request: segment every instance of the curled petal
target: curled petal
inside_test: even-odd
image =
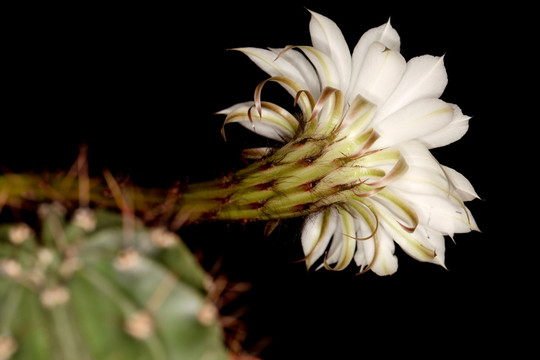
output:
[[[272,77],[285,77],[299,84],[299,88],[304,89],[308,89],[317,94],[318,82],[317,75],[311,64],[299,53],[291,52],[286,55],[282,55],[276,50],[271,49],[269,50],[251,47],[233,49],[241,52],[247,56],[260,68]]]
[[[262,89],[266,83],[271,82],[275,82],[279,84],[288,92],[294,97],[294,106],[298,105],[300,108],[305,119],[311,117],[312,110],[315,105],[315,101],[312,96],[308,91],[301,89],[299,84],[292,80],[284,77],[272,77],[261,82],[256,88],[254,94],[254,101],[257,111],[261,113],[260,109],[261,105],[261,97]]]
[[[342,114],[344,105],[344,101],[342,92],[334,88],[326,87],[315,105],[311,116],[309,119],[310,123],[317,117],[317,122],[313,122],[313,126],[317,128],[319,134],[328,134],[336,129],[340,124],[342,120]]]
[[[404,230],[411,233],[419,226],[419,219],[416,212],[410,204],[406,202],[395,194],[387,189],[384,189],[378,193],[376,198],[371,199],[376,203],[384,207],[393,217],[395,221],[399,223]]]
[[[350,201],[348,204],[355,219],[355,223],[358,242],[354,257],[356,263],[360,268],[359,274],[364,273],[371,269],[378,262],[387,262],[384,258],[388,255],[384,248],[381,255],[381,245],[379,241],[379,223],[377,214],[373,211],[369,205],[359,201]],[[392,242],[391,246],[393,247],[393,241],[389,240]]]
[[[307,218],[304,224],[301,237],[302,246],[304,251],[306,264],[307,268],[310,268],[316,260],[322,256],[330,241],[335,231],[337,223],[337,215],[335,211],[330,208],[315,214]]]
[[[236,106],[233,110],[223,110],[228,112],[222,128],[222,134],[225,138],[224,126],[230,123],[238,123],[260,135],[279,141],[286,141],[292,138],[296,134],[298,123],[294,117],[284,109],[274,104],[265,102],[261,102],[261,110],[260,115],[253,109],[254,103],[244,103],[240,106]]]
[[[339,226],[337,228],[329,251],[325,257],[324,262],[324,266],[328,269],[337,271],[345,269],[350,263],[354,256],[354,252],[356,247],[354,219],[350,213],[342,207],[337,207],[338,215],[338,222]],[[337,264],[333,267],[331,267],[332,264]]]
[[[394,255],[395,247],[393,240],[384,229],[380,228],[377,213],[371,210],[371,202],[366,200],[366,205],[358,201],[351,202],[350,205],[358,215],[354,217],[357,225],[357,235],[364,228],[364,236],[367,227],[372,232],[371,236],[366,240],[358,242],[354,258],[356,263],[360,268],[359,275],[371,270],[380,276],[390,275],[396,272],[398,267],[397,257]],[[373,217],[375,217],[375,225],[373,222]]]
[[[376,206],[379,215],[382,227],[395,242],[407,253],[412,257],[420,261],[429,262],[433,262],[436,256],[436,251],[432,246],[424,241],[423,237],[418,236],[418,228],[413,232],[407,231],[392,215],[384,206]]]
[[[398,160],[388,173],[386,173],[384,177],[379,180],[372,182],[366,184],[375,188],[381,188],[386,186],[401,176],[407,171],[408,167],[407,163],[401,155]]]
[[[370,128],[363,133],[359,135],[356,139],[357,144],[358,144],[357,148],[358,150],[356,154],[358,156],[364,156],[370,147],[376,142],[379,137],[379,134],[375,132],[372,128]]]
[[[348,210],[354,218],[355,222],[356,233],[357,235],[355,239],[362,242],[373,238],[376,234],[379,228],[379,222],[377,214],[373,211],[368,203],[361,201],[350,201],[345,204],[348,206]]]
[[[317,101],[313,109],[313,111],[309,121],[311,121],[316,117],[317,117],[323,108],[329,101],[334,94],[335,97],[338,92],[338,90],[334,88],[328,87],[326,87]],[[338,105],[344,105],[342,103]]]
[[[393,274],[397,271],[398,267],[398,262],[397,257],[395,254],[395,244],[393,240],[386,231],[382,230],[377,232],[377,245],[378,249],[376,258],[374,259],[370,269],[375,273],[380,276],[384,276]]]
[[[358,159],[354,160],[354,164],[364,167],[373,168],[377,168],[381,169],[386,168],[389,170],[394,167],[402,157],[400,151],[396,149],[390,148],[379,150],[374,150],[361,155]]]
[[[356,96],[347,111],[342,122],[341,128],[353,137],[365,131],[371,122],[371,121],[375,115],[377,107],[376,105],[368,101],[361,96]]]

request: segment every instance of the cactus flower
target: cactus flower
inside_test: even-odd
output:
[[[215,183],[191,187],[185,199],[198,199],[200,204],[193,212],[206,213],[207,217],[237,220],[272,220],[306,215],[301,237],[307,268],[315,265],[341,271],[354,261],[362,273],[370,269],[378,275],[393,274],[398,266],[395,250],[395,242],[414,259],[444,265],[445,237],[478,229],[473,217],[464,203],[478,197],[470,182],[458,172],[439,163],[428,149],[447,145],[461,138],[467,132],[469,116],[464,116],[459,107],[439,99],[448,81],[442,57],[424,55],[406,61],[400,53],[400,37],[389,22],[365,32],[351,53],[341,31],[333,21],[311,11],[310,32],[313,46],[289,46],[279,49],[237,48],[270,76],[255,89],[254,100],[237,104],[219,113],[226,115],[225,124],[238,123],[260,135],[283,143],[283,147],[247,149],[243,155],[255,160],[250,166]],[[279,83],[292,97],[296,108],[294,114],[279,105],[262,100],[263,87],[269,82]]]

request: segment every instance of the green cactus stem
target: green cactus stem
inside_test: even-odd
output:
[[[64,207],[57,204],[46,204],[39,207],[40,228],[36,231],[24,224],[3,224],[0,229],[0,359],[71,360],[113,359],[117,360],[148,359],[162,360],[175,359],[228,359],[217,309],[207,297],[209,277],[177,235],[163,228],[149,228],[137,221],[126,221],[125,216],[105,211],[93,211],[83,207],[67,217]]]

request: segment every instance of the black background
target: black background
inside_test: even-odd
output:
[[[88,144],[91,170],[95,176],[108,167],[116,175],[129,175],[134,184],[166,188],[179,179],[193,182],[217,177],[242,166],[239,150],[252,145],[264,145],[268,142],[239,127],[229,126],[227,143],[219,135],[223,118],[214,113],[233,104],[252,99],[254,87],[268,76],[241,54],[227,49],[244,46],[279,47],[291,44],[310,44],[308,8],[331,18],[340,26],[352,50],[362,33],[389,20],[401,36],[401,50],[406,59],[423,54],[444,55],[450,83],[441,99],[459,105],[465,114],[472,116],[469,132],[458,142],[433,152],[440,161],[466,175],[483,199],[467,203],[483,232],[455,235],[456,245],[448,239],[446,259],[448,271],[435,265],[416,262],[397,249],[400,267],[396,274],[383,278],[370,273],[356,277],[354,269],[338,273],[325,271],[307,272],[303,263],[294,262],[302,257],[299,235],[302,221],[286,221],[268,239],[263,236],[264,224],[206,224],[183,229],[182,236],[210,270],[219,261],[219,272],[234,282],[249,282],[253,287],[231,306],[248,310],[241,318],[249,333],[244,347],[257,351],[263,359],[359,359],[373,352],[383,356],[396,352],[404,355],[485,354],[522,348],[516,320],[530,322],[533,318],[520,312],[523,289],[530,288],[519,282],[526,270],[520,261],[523,248],[510,217],[518,205],[507,200],[514,177],[510,141],[515,138],[509,125],[517,117],[512,96],[521,88],[515,84],[517,63],[527,66],[529,60],[518,60],[528,45],[516,43],[526,33],[524,15],[531,11],[525,7],[478,7],[473,4],[445,3],[417,6],[410,2],[396,7],[389,2],[337,1],[321,3],[291,1],[284,4],[265,2],[209,4],[205,2],[171,6],[144,4],[28,7],[6,12],[3,39],[3,94],[0,163],[4,171],[32,171],[67,169],[76,158],[79,144]]]

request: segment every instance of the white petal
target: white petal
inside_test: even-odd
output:
[[[477,225],[469,210],[464,205],[453,198],[445,198],[433,196],[422,196],[419,198],[415,198],[417,212],[421,218],[423,211],[426,225],[443,233],[452,236],[456,233],[465,233],[478,229]]]
[[[338,225],[334,234],[334,238],[329,250],[327,260],[327,265],[337,264],[333,267],[329,268],[333,270],[343,270],[349,265],[354,256],[356,245],[354,219],[350,213],[341,207],[337,207],[338,215]]]
[[[347,44],[338,26],[331,20],[324,16],[310,10],[312,16],[309,27],[313,46],[318,49],[329,55],[333,61],[337,69],[340,83],[339,89],[346,91],[349,83],[351,68],[351,55]]]
[[[306,219],[302,232],[301,239],[302,246],[306,257],[306,263],[307,269],[311,267],[315,261],[321,257],[326,249],[336,229],[337,221],[337,214],[331,208],[311,216]]]
[[[388,188],[386,188],[379,192],[372,200],[373,203],[385,208],[388,214],[390,214],[394,220],[399,221],[400,225],[405,228],[410,229],[416,228],[419,222],[413,203],[409,203],[399,196],[398,196]]]
[[[315,69],[312,64],[308,61],[304,55],[294,49],[284,50],[286,49],[270,49],[277,56],[282,57],[290,64],[297,69],[300,78],[295,81],[302,86],[302,90],[308,90],[316,100],[319,96],[321,91],[319,78]]]
[[[352,102],[351,102],[346,114],[343,119],[342,127],[350,137],[354,137],[365,131],[373,118],[375,116],[377,107],[372,103],[371,103],[360,96],[356,96]]]
[[[356,201],[347,202],[349,212],[353,215],[357,242],[357,248],[355,252],[354,258],[357,265],[360,266],[360,271],[363,272],[365,268],[371,264],[372,262],[375,250],[374,242],[374,238],[377,228],[376,219],[370,210],[363,203]]]
[[[420,261],[428,262],[432,262],[435,256],[436,256],[435,251],[431,245],[425,242],[423,238],[417,234],[418,228],[414,233],[410,233],[401,226],[383,206],[377,206],[377,212],[379,215],[380,225],[382,226],[382,230],[387,232],[388,235],[408,254],[412,257]]]
[[[447,178],[439,172],[424,168],[409,166],[408,170],[405,174],[390,185],[392,189],[396,189],[402,191],[412,194],[434,195],[441,196],[447,195],[449,196],[452,190]]]
[[[407,190],[398,189],[396,184],[392,184],[392,190],[396,194],[413,208],[420,224],[427,226],[440,232],[452,236],[456,233],[464,233],[479,229],[472,215],[460,199],[455,194],[446,192],[435,186],[421,186],[425,185],[421,183],[408,182],[412,185],[406,187]],[[414,186],[418,183],[420,186]],[[407,183],[401,182],[402,185]]]
[[[431,261],[432,263],[440,265],[445,268],[445,240],[443,234],[438,231],[425,227],[419,226],[415,232],[415,236],[434,250],[435,257]]]
[[[449,104],[437,99],[423,99],[410,104],[391,115],[375,126],[375,129],[381,136],[374,145],[381,147],[391,146],[398,143],[420,138],[437,131],[447,125],[453,119],[453,109]]]
[[[394,242],[387,232],[381,229],[377,234],[377,239],[378,245],[377,256],[371,268],[371,270],[380,276],[390,275],[396,272],[398,267],[398,263],[397,256],[394,255],[395,250],[395,246]]]
[[[469,201],[479,197],[472,185],[467,178],[457,171],[449,167],[442,166],[442,168],[450,182],[451,182],[456,192],[462,201]]]
[[[303,89],[300,84],[286,77],[272,77],[260,83],[256,88],[254,96],[257,110],[259,110],[260,104],[265,103],[261,101],[261,95],[263,87],[269,82],[277,82],[290,94],[294,97],[299,108],[301,109],[303,117],[308,119],[312,116],[312,111],[315,101],[309,93],[301,92]],[[268,106],[281,108],[283,110],[279,112],[289,112],[274,104]],[[297,123],[297,120],[293,121]]]
[[[326,87],[332,87],[340,90],[340,76],[336,66],[333,61],[329,55],[314,47],[306,46],[299,46],[298,48],[304,52],[315,68],[317,72],[320,81],[321,87],[319,88],[323,89]]]
[[[463,114],[458,106],[451,104],[454,110],[454,114],[452,119],[450,123],[438,131],[423,137],[420,139],[429,149],[433,148],[445,146],[458,140],[467,132],[469,126],[468,124],[470,117]]]
[[[353,50],[352,59],[351,81],[347,95],[348,98],[355,98],[351,93],[356,86],[357,81],[360,70],[362,68],[365,57],[371,44],[375,42],[380,42],[388,48],[399,52],[400,44],[400,39],[396,30],[391,25],[389,20],[387,23],[375,28],[371,29],[364,33]]]
[[[383,118],[389,115],[403,107],[417,100],[427,98],[439,98],[442,94],[447,84],[447,76],[443,61],[443,57],[436,57],[429,55],[416,57],[409,60],[401,81],[380,111],[380,116]]]
[[[437,159],[433,156],[429,150],[423,143],[419,141],[414,140],[412,141],[404,142],[395,147],[400,151],[400,152],[407,162],[410,168],[421,168],[435,173],[442,178],[446,178],[440,164]]]
[[[241,121],[239,123],[248,129],[253,131],[255,133],[267,138],[278,141],[285,142],[291,139],[295,135],[292,133],[274,123],[260,123],[253,125],[248,121]]]
[[[294,68],[290,66],[285,59],[278,59],[276,62],[277,55],[273,52],[269,50],[259,48],[251,47],[246,47],[242,48],[233,49],[241,52],[248,56],[256,65],[264,71],[271,76],[283,76],[290,75],[295,72]]]
[[[452,192],[452,186],[442,167],[425,146],[417,141],[410,141],[396,146],[409,166],[408,171],[391,184],[391,188],[401,190],[413,194],[421,194],[447,196]]]
[[[373,271],[378,275],[382,276],[391,274],[397,271],[397,258],[394,254],[395,247],[393,241],[383,229],[377,226],[376,219],[367,207],[358,202],[353,202],[349,204],[355,220],[355,224],[357,237],[357,246],[354,257],[355,262],[360,268],[360,273],[369,269]]]
[[[342,92],[338,91],[333,88],[325,88],[314,107],[313,114],[318,112],[317,119],[318,117],[317,133],[322,134],[328,134],[336,129],[339,125],[343,117],[342,116],[344,108],[344,101]]]
[[[379,275],[386,275],[394,273],[397,269],[397,258],[394,254],[395,249],[393,240],[386,233],[379,224],[378,217],[373,211],[373,203],[368,199],[363,201],[351,201],[347,203],[348,208],[354,219],[357,242],[354,257],[356,263],[360,268],[360,272],[364,272],[370,269]]]
[[[255,109],[253,101],[235,105],[227,109],[220,111],[219,114],[228,114],[224,122],[222,132],[225,137],[224,126],[229,123],[238,123],[250,130],[256,133],[274,140],[281,141],[286,141],[290,139],[295,135],[298,124],[294,117],[284,109],[276,105],[269,103],[263,103],[261,110],[261,117]]]
[[[249,57],[255,64],[272,77],[279,76],[288,78],[299,84],[301,88],[306,90],[317,89],[314,85],[314,81],[318,82],[317,76],[312,66],[307,61],[301,62],[297,56],[293,55],[294,50],[287,51],[278,57],[279,53],[269,50],[251,47],[245,47],[236,49]],[[301,57],[303,55],[296,53]],[[292,96],[297,95],[294,92]]]
[[[216,112],[216,114],[221,115],[228,115],[233,112],[239,109],[245,108],[249,108],[250,106],[254,105],[254,102],[252,101],[248,101],[246,102],[238,103],[220,111]]]
[[[376,250],[375,241],[374,237],[369,239],[357,242],[355,254],[354,258],[356,265],[360,267],[360,272],[365,272],[368,268],[371,269],[373,265],[373,258],[375,254],[375,248]]]
[[[462,175],[453,169],[440,165],[427,149],[417,141],[400,144],[398,148],[410,167],[407,172],[388,186],[413,207],[420,218],[420,222],[433,227],[440,220],[441,226],[437,225],[437,229],[449,235],[458,232],[466,232],[479,229],[470,213],[463,203],[478,197],[469,181]]]
[[[394,90],[400,81],[406,66],[406,61],[400,53],[389,49],[381,43],[375,42],[370,47],[366,55],[361,69],[358,75],[356,85],[349,96],[354,97],[359,94],[369,101],[377,105],[381,105]]]

